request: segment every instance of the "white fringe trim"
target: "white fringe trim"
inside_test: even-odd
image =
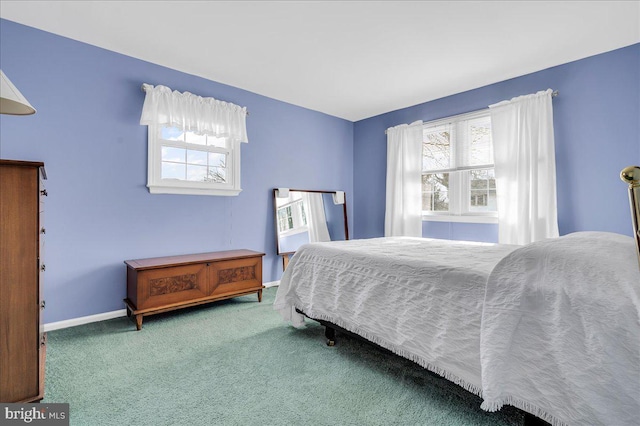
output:
[[[486,411],[493,412],[498,411],[504,405],[511,405],[535,416],[549,423],[553,426],[569,426],[569,424],[564,422],[538,407],[512,396],[509,396],[492,401],[484,400],[480,407]]]
[[[479,387],[464,380],[442,368],[430,363],[423,358],[407,351],[380,338],[371,333],[352,326],[340,320],[335,319],[323,314],[317,314],[314,312],[308,312],[303,309],[298,308],[311,318],[330,322],[342,328],[358,335],[373,343],[386,349],[404,358],[414,362],[426,369],[437,374],[470,392],[478,396],[482,396],[482,391]]]
[[[364,338],[369,341],[390,351],[397,355],[414,362],[426,369],[439,375],[449,381],[478,396],[482,397],[482,389],[479,387],[464,380],[444,369],[428,362],[423,358],[407,351],[380,338],[368,332],[352,326],[342,321],[320,313],[308,312],[303,309],[297,308],[302,311],[312,319],[327,321]],[[536,406],[511,396],[509,396],[498,400],[490,402],[486,400],[482,402],[481,409],[490,412],[494,412],[499,410],[505,405],[510,405],[533,415],[549,423],[553,426],[569,426],[568,424],[558,419],[552,415]]]

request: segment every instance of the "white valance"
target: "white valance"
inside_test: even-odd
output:
[[[225,137],[233,141],[248,142],[246,127],[246,119],[247,111],[245,107],[207,97],[198,96],[188,92],[180,93],[162,85],[154,86],[144,83],[142,87],[146,94],[140,121],[141,125],[154,125],[176,127],[199,134],[204,134],[215,137]]]

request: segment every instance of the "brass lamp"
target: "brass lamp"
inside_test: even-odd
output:
[[[640,266],[640,167],[636,166],[629,166],[621,171],[620,176],[623,181],[629,184],[629,195],[631,210],[633,229],[635,239],[637,247],[639,264]]]

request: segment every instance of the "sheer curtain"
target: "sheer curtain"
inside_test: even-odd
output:
[[[188,92],[180,93],[162,85],[154,86],[144,83],[142,87],[146,94],[140,121],[140,125],[152,125],[172,127],[177,127],[183,130],[221,138],[227,138],[234,142],[248,142],[246,127],[246,108],[228,102],[220,101],[210,97],[201,97]]]
[[[387,164],[386,187],[385,232],[385,236],[403,236],[422,237],[421,202],[422,198],[421,185],[423,128],[422,121],[417,121],[409,125],[404,124],[387,129]]]
[[[305,211],[307,222],[309,237],[309,242],[321,242],[330,241],[330,235],[328,229],[324,208],[323,195],[322,193],[318,193],[304,192],[302,196],[305,207]]]
[[[522,96],[498,103],[490,106],[494,152],[499,228],[499,243],[508,244],[526,244],[542,239],[558,236],[555,159],[552,102],[552,89],[533,94]]]

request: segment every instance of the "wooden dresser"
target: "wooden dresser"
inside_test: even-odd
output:
[[[44,394],[44,373],[45,339],[41,318],[41,310],[44,306],[41,289],[43,272],[46,268],[42,261],[43,246],[45,230],[42,226],[43,208],[43,197],[47,194],[42,182],[46,177],[43,163],[6,160],[0,160],[0,403],[40,401]]]
[[[143,317],[158,313],[253,293],[257,293],[259,303],[262,297],[262,259],[264,253],[247,250],[233,250],[198,254],[131,260],[124,261],[127,267],[127,297],[125,301],[128,316],[135,316],[137,330],[141,330]]]

